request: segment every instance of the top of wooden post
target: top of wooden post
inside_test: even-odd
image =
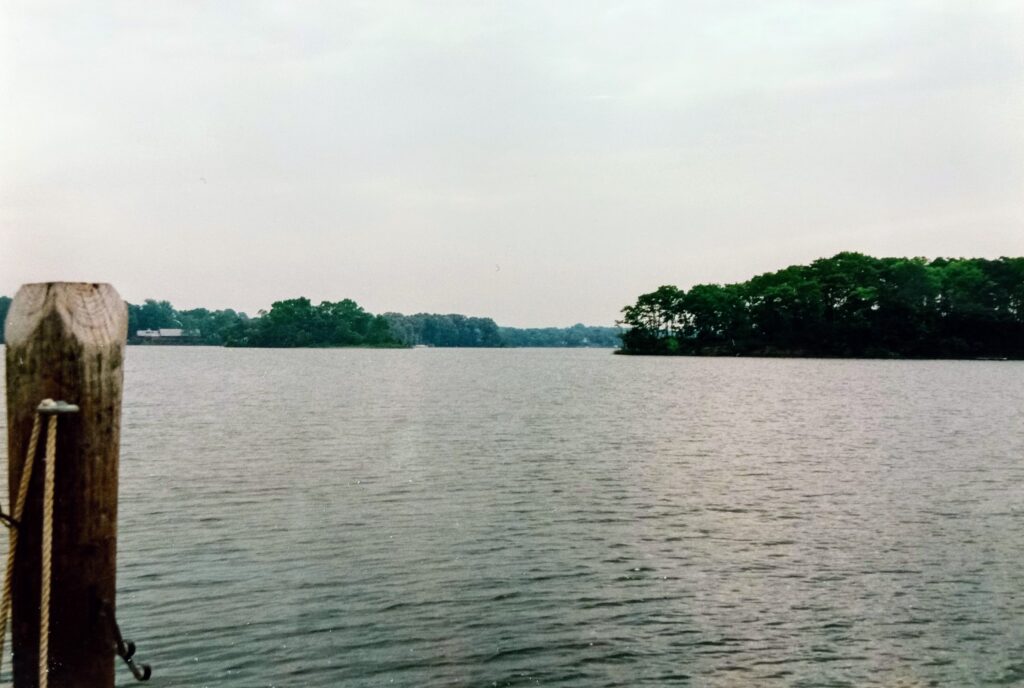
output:
[[[118,469],[127,308],[110,284],[54,282],[22,285],[11,303],[6,320],[6,389],[8,464],[8,503],[13,503],[28,460],[34,465],[18,531],[18,545],[11,582],[13,668],[13,687],[32,688],[39,685],[40,637],[48,637],[48,685],[66,688],[114,688],[114,636],[110,623],[116,612],[116,554]],[[53,478],[52,576],[49,591],[50,627],[40,633],[43,573],[43,473],[38,467],[41,453],[27,454],[37,413],[69,412],[78,409],[52,426],[55,436]],[[66,401],[42,403],[50,399]]]
[[[81,343],[101,345],[124,340],[127,334],[127,321],[124,303],[114,287],[106,283],[47,282],[22,285],[14,297],[7,315],[5,327],[5,339],[8,346],[16,347],[28,341],[48,317],[56,316],[60,321],[66,334]]]

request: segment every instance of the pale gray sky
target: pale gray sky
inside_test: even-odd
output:
[[[1024,255],[1024,2],[1000,1],[740,0],[577,2],[123,2],[53,4],[0,2],[0,294],[11,295],[22,282],[59,279],[113,282],[126,299],[167,298],[179,307],[235,307],[252,313],[279,298],[354,299],[373,312],[460,312],[514,325],[610,324],[637,295],[666,283],[729,282],[848,249],[881,255]]]

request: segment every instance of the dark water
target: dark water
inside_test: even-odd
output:
[[[119,618],[163,686],[951,686],[1024,684],[1024,363],[628,358],[601,351],[546,350],[276,351],[138,347],[129,349],[122,463]]]

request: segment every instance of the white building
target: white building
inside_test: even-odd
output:
[[[194,330],[186,331],[180,328],[161,328],[159,329],[142,329],[136,331],[136,337],[143,339],[175,338],[192,337],[196,337],[200,336],[199,331]]]

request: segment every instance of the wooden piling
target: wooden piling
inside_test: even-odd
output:
[[[110,284],[55,282],[23,285],[11,303],[6,322],[6,381],[9,505],[13,502],[22,471],[34,415],[42,399],[63,400],[81,407],[78,413],[60,416],[57,439],[49,651],[49,686],[64,688],[113,688],[115,655],[110,627],[115,601],[116,532],[120,419],[127,316],[125,304]],[[14,688],[36,688],[38,684],[41,522],[44,442],[41,438],[20,529],[13,581],[12,635]]]

